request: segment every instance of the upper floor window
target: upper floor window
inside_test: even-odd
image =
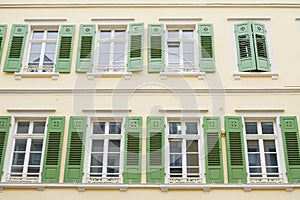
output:
[[[267,40],[266,28],[264,24],[253,22],[247,22],[235,24],[235,35],[237,50],[238,63],[238,67],[240,72],[271,72],[271,67],[268,49]]]

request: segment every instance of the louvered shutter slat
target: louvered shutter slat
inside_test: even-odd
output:
[[[148,53],[148,72],[159,72],[164,71],[165,66],[164,59],[164,32],[164,25],[162,24],[149,24],[148,27],[148,48],[149,46]]]
[[[128,67],[127,71],[131,72],[138,71],[142,71],[143,67],[143,46],[144,28],[144,24],[142,23],[135,23],[129,25],[129,44],[128,63]]]
[[[213,72],[215,71],[215,67],[214,48],[213,32],[213,28],[212,24],[198,24],[198,30],[199,48],[200,54],[199,59],[199,67],[200,71],[209,72]]]

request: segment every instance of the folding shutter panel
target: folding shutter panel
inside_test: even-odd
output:
[[[164,25],[162,24],[149,24],[148,27],[148,72],[159,72],[164,71],[165,64],[164,61]]]
[[[140,183],[141,181],[141,150],[142,128],[142,117],[126,117],[125,130],[125,135],[126,133],[125,139],[124,162],[125,160],[124,167],[123,182],[126,183]]]
[[[265,26],[262,24],[257,23],[253,23],[253,33],[254,41],[256,49],[255,54],[256,52],[256,62],[257,70],[265,71],[267,72],[271,70],[270,68],[270,64],[268,55],[267,48],[266,33]]]
[[[234,117],[228,116],[225,117],[225,121],[226,139],[227,151],[228,173],[229,184],[230,183],[239,183],[241,182],[246,183],[246,168],[245,164],[244,143],[243,137],[242,118],[240,117]]]
[[[74,39],[75,25],[61,25],[60,28],[60,35],[58,45],[58,50],[57,54],[56,65],[55,70],[58,72],[70,72],[71,65],[72,59],[73,41]]]
[[[199,67],[200,71],[209,72],[214,72],[215,70],[214,50],[213,30],[213,25],[211,24],[198,24],[198,28],[199,48],[200,48],[199,51],[200,55],[199,56]]]
[[[143,23],[140,23],[136,24],[130,24],[129,29],[129,40],[128,67],[127,71],[131,72],[136,71],[142,71],[143,67],[143,45],[144,29],[144,25]]]
[[[52,116],[54,117],[49,117],[47,129],[46,147],[45,150],[44,162],[42,176],[42,182],[47,182],[58,183],[59,181],[60,168],[61,156],[62,146],[64,134],[65,122],[65,117],[64,117]]]
[[[84,151],[85,137],[87,125],[87,118],[85,117],[81,117],[75,116],[77,117],[71,117],[70,120],[69,132],[68,141],[67,155],[66,162],[64,178],[64,182],[74,182],[81,183],[82,181],[83,165],[84,155]]]
[[[82,24],[81,26],[80,24],[80,29],[78,46],[77,61],[76,68],[76,72],[91,72],[93,67],[94,41],[96,28],[95,25],[90,25]]]
[[[288,181],[290,183],[299,183],[300,181],[300,145],[298,128],[297,119],[295,116],[291,116],[286,117],[280,117],[281,128],[284,147],[285,156],[287,173]]]
[[[28,29],[28,25],[24,25],[14,24],[12,27],[9,44],[5,62],[4,69],[5,72],[13,72],[20,71],[22,63],[23,56],[25,43],[27,33]]]
[[[147,117],[147,171],[147,183],[164,183],[164,117]]]
[[[0,25],[0,61],[1,63],[2,53],[3,53],[4,41],[6,34],[7,29],[7,25]]]
[[[254,70],[256,70],[256,65],[253,38],[251,22],[246,22],[248,23],[235,24],[235,33],[237,49],[238,61],[239,71],[242,72]]]
[[[10,127],[11,117],[7,116],[0,116],[0,180],[3,173],[2,171],[3,169],[4,162],[6,149],[7,141],[8,136]]]
[[[204,132],[205,144],[206,166],[206,183],[224,183],[223,167],[222,150],[222,142],[221,135],[220,118],[218,117],[204,117]]]

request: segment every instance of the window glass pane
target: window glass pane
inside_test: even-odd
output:
[[[114,43],[114,51],[117,52],[125,52],[125,44],[123,43]]]
[[[33,139],[31,143],[31,151],[42,151],[43,145],[43,140],[41,139]]]
[[[245,122],[246,132],[246,134],[258,134],[257,127],[257,123],[255,122]]]
[[[266,166],[278,166],[277,157],[277,155],[275,154],[266,154],[265,156],[266,162]]]
[[[12,165],[24,165],[25,153],[14,153],[13,158]]]
[[[11,172],[14,173],[22,173],[23,171],[23,166],[12,166],[11,168]],[[12,176],[14,176],[13,174]]]
[[[250,174],[251,172],[250,176],[253,177],[261,177],[261,175],[251,175],[254,174],[261,174],[262,173],[262,169],[260,167],[258,168],[249,168]]]
[[[29,124],[31,123],[27,122],[18,122],[17,127],[17,134],[27,134],[29,131]]]
[[[198,152],[198,140],[187,140],[186,143],[187,152]]]
[[[43,39],[44,31],[33,31],[32,39]]]
[[[102,167],[91,167],[90,169],[90,173],[102,173]]]
[[[115,38],[125,38],[126,34],[125,30],[115,30]]]
[[[169,64],[174,64],[172,63],[179,64],[180,57],[179,54],[179,46],[169,46],[168,44],[168,60]]]
[[[264,140],[264,146],[265,152],[276,152],[276,150],[275,141],[273,140]]]
[[[110,43],[100,43],[99,47],[100,53],[101,55],[101,53],[105,53],[110,52]]]
[[[14,151],[26,151],[27,141],[27,139],[16,139],[15,142],[15,146]]]
[[[247,142],[248,152],[259,152],[260,151],[259,148],[258,140],[248,140]]]
[[[121,122],[109,122],[109,134],[121,134]]]
[[[171,175],[169,176],[174,177],[181,177],[182,175],[181,176],[182,172],[182,168],[170,168],[170,171]]]
[[[170,166],[182,166],[182,155],[180,154],[171,154],[170,157]]]
[[[277,167],[273,168],[274,167],[270,168],[267,168],[267,173],[279,173],[278,168]],[[268,177],[270,177],[269,175]]]
[[[58,31],[48,31],[47,34],[47,39],[57,39],[58,33]]]
[[[114,154],[110,153],[109,155],[108,153],[108,158],[107,165],[110,166],[119,166],[120,162],[119,164],[120,159],[120,155],[118,154]]]
[[[183,30],[182,32],[183,38],[190,38],[190,39],[194,38],[194,30]]]
[[[103,152],[104,142],[103,140],[93,140],[92,143],[92,152]]]
[[[111,37],[111,30],[101,30],[100,33],[100,39],[107,39]]]
[[[187,154],[187,166],[199,166],[199,161],[198,154]]]
[[[30,153],[29,164],[30,165],[40,165],[41,161],[41,153]]]
[[[261,154],[248,154],[248,158],[249,166],[261,166],[260,155]]]
[[[45,53],[43,63],[44,67],[46,65],[52,65],[53,66],[54,65],[54,61],[55,53]]]
[[[116,168],[108,167],[107,169],[107,173],[111,173],[109,174],[115,173],[119,173],[119,168],[118,167]]]
[[[27,174],[27,177],[38,177],[39,175],[38,174],[40,171],[40,167],[28,167],[28,168],[27,172],[32,174]]]
[[[45,49],[46,52],[55,52],[56,50],[56,43],[47,43]]]
[[[170,152],[173,153],[181,153],[181,143],[182,145],[181,141],[170,141]]]
[[[29,61],[28,66],[38,66],[40,61],[40,53],[36,54],[37,53],[33,54],[35,53],[31,53],[29,57]]]
[[[274,134],[273,123],[274,122],[263,122],[261,123],[262,129],[262,133],[265,134]]]
[[[168,30],[168,38],[172,38],[170,39],[175,38],[179,38],[179,30]]]
[[[198,131],[197,122],[185,122],[186,128],[186,134],[198,134]]]
[[[33,127],[33,134],[44,134],[45,128],[45,124],[47,123],[43,122],[34,122]]]
[[[183,43],[183,51],[186,52],[194,52],[194,43]]]
[[[120,140],[109,140],[108,148],[108,152],[120,152]]]
[[[103,166],[103,155],[104,154],[100,153],[95,154],[95,153],[91,155],[91,166]]]
[[[105,122],[93,122],[93,134],[105,134]]]
[[[182,129],[181,124],[181,122],[169,122],[169,134],[181,134]]]
[[[42,44],[40,43],[32,43],[31,46],[30,52],[32,53],[36,52],[40,53],[41,51]]]

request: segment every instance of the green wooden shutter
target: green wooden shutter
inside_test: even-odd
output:
[[[4,67],[4,71],[7,72],[13,72],[20,71],[22,63],[23,56],[25,43],[26,37],[28,30],[28,25],[25,25],[15,24],[12,26],[9,44],[5,62]]]
[[[94,51],[93,53],[94,48],[94,44],[95,36],[96,26],[91,24],[81,24],[80,27],[79,39],[78,46],[77,61],[76,68],[76,72],[90,72],[92,71],[93,63]]]
[[[6,38],[7,25],[0,25],[0,63],[1,61],[3,51],[5,36]]]
[[[159,72],[164,71],[165,66],[164,49],[164,25],[162,24],[149,24],[148,27],[148,72]]]
[[[81,183],[82,181],[83,169],[84,153],[85,139],[87,124],[87,118],[88,117],[74,116],[70,117],[70,123],[69,130],[68,141],[65,171],[64,178],[64,182],[74,182]]]
[[[142,128],[142,117],[126,117],[125,130],[125,139],[124,162],[125,160],[124,167],[123,182],[126,183],[140,183],[141,181],[141,150]]]
[[[143,67],[143,46],[144,28],[144,24],[142,23],[134,23],[129,25],[129,44],[128,63],[128,67],[127,71],[131,72],[138,71],[142,71]]]
[[[213,72],[215,71],[215,67],[214,48],[213,29],[213,25],[211,24],[198,24],[198,28],[199,48],[200,48],[199,51],[200,55],[199,56],[199,67],[200,71],[209,72]]]
[[[75,25],[61,25],[60,28],[60,33],[58,45],[58,49],[56,61],[56,66],[55,68],[56,72],[70,72],[71,65],[72,59],[73,42],[74,38],[75,29]]]
[[[9,133],[11,118],[10,116],[0,116],[0,180],[3,173],[3,168],[5,156],[6,150],[7,141]]]
[[[252,70],[256,70],[256,67],[255,54],[252,30],[252,23],[250,22],[245,22],[247,23],[235,24],[235,35],[237,48],[238,62],[239,71],[242,72],[250,71]]]
[[[264,71],[266,72],[271,71],[270,67],[270,63],[268,54],[267,49],[266,32],[264,24],[254,23],[253,22],[252,26],[254,41],[255,46],[256,50],[255,52],[256,56],[256,62],[257,70]]]
[[[206,183],[224,183],[223,167],[222,150],[222,142],[221,135],[220,118],[218,117],[204,117],[204,132],[205,144],[206,166]]]
[[[65,121],[65,117],[54,116],[50,117],[49,117],[47,129],[47,133],[46,144],[44,160],[42,175],[42,182],[45,182],[58,183],[59,181],[60,168],[61,156],[63,139],[64,135]]]
[[[290,183],[299,183],[300,181],[300,145],[298,128],[297,119],[295,116],[286,116],[284,117],[280,117],[281,128],[284,147],[285,158],[286,164],[287,174],[289,184]]]
[[[159,117],[150,116],[152,117],[147,117],[147,169],[147,183],[164,183],[164,117]]]
[[[244,146],[243,133],[242,118],[238,116],[227,116],[226,115],[225,120],[226,139],[227,151],[228,174],[229,183],[246,183],[246,168],[245,161]]]

